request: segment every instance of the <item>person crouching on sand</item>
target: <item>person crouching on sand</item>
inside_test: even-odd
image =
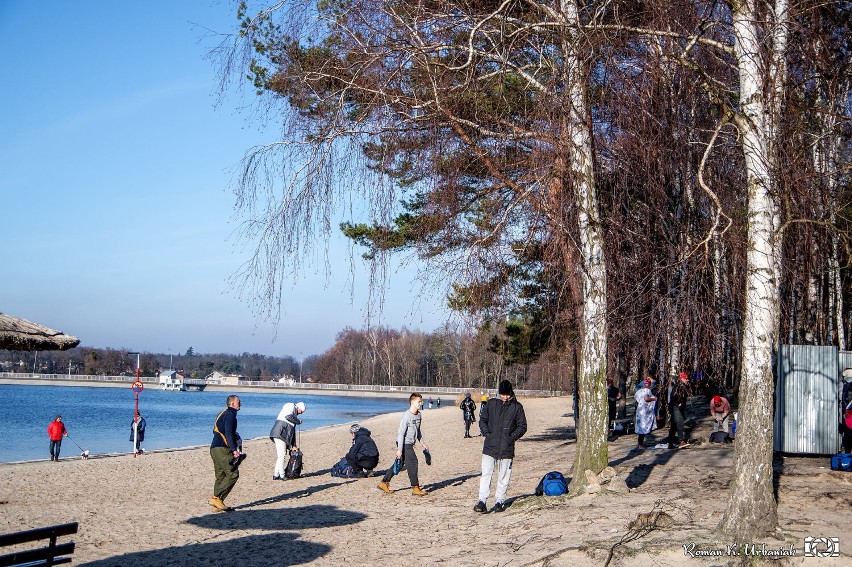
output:
[[[356,423],[351,426],[349,430],[352,435],[352,444],[348,452],[344,457],[349,464],[353,469],[355,473],[368,477],[372,471],[377,466],[379,459],[379,451],[374,441],[371,437],[371,432],[366,428]]]
[[[412,393],[409,399],[410,407],[403,415],[401,419],[397,437],[397,445],[396,458],[401,460],[400,470],[404,465],[407,469],[413,495],[423,495],[428,494],[420,488],[418,476],[418,459],[413,446],[419,441],[423,447],[424,451],[428,451],[428,446],[422,438],[421,425],[423,400],[421,395],[417,393]],[[392,466],[385,474],[378,486],[379,489],[389,494],[392,492],[388,484],[395,474]]]

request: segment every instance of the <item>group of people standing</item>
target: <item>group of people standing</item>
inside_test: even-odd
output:
[[[525,434],[527,425],[523,406],[515,397],[512,385],[507,379],[499,384],[498,397],[493,400],[484,399],[480,411],[479,430],[484,439],[479,492],[474,512],[486,512],[493,474],[497,470],[497,483],[494,511],[501,512],[506,509],[506,497],[510,481],[515,442]],[[225,512],[233,510],[224,501],[239,479],[239,463],[246,457],[242,452],[242,442],[237,431],[237,414],[241,406],[240,397],[233,395],[227,398],[226,407],[215,419],[210,453],[214,466],[214,492],[207,502],[215,512]],[[421,496],[428,494],[419,483],[419,460],[414,446],[421,445],[427,465],[431,465],[431,454],[422,430],[422,410],[424,403],[422,394],[414,393],[409,398],[409,407],[401,417],[396,440],[396,462],[385,473],[377,488],[391,495],[390,481],[405,468],[414,495]],[[304,402],[284,404],[269,435],[276,447],[277,458],[273,475],[274,480],[283,479],[287,453],[297,448],[295,429],[303,421],[298,416],[306,410]],[[349,430],[352,436],[351,448],[344,457],[356,472],[368,476],[379,462],[379,451],[368,429],[354,423]],[[468,394],[462,408],[465,412],[465,437],[469,437],[470,423],[474,422],[475,405]]]
[[[687,400],[690,394],[689,379],[686,372],[681,372],[669,389],[668,398],[668,406],[670,417],[670,427],[668,439],[668,448],[678,448],[687,446],[689,442],[685,432],[685,420]],[[660,393],[654,380],[650,377],[646,377],[635,393],[636,406],[635,419],[635,428],[638,438],[638,448],[643,449],[646,435],[657,428]],[[729,416],[731,409],[729,401],[721,395],[715,395],[710,402],[710,414],[713,421],[713,431],[729,432]]]

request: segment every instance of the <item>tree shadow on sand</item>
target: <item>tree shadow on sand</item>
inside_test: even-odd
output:
[[[234,511],[277,503],[298,498],[306,497],[326,489],[333,488],[346,484],[357,482],[358,479],[350,479],[343,482],[328,483],[320,485],[314,485],[290,492],[271,497],[258,500],[244,504],[239,505],[234,507]]]
[[[432,492],[451,486],[461,486],[468,480],[472,478],[479,478],[481,474],[468,474],[426,485],[424,487],[427,491]]]
[[[269,509],[238,509],[228,513],[215,513],[187,519],[187,523],[208,529],[231,530],[237,529],[244,530],[299,530],[326,527],[348,526],[364,520],[367,516],[360,512],[340,509],[334,506],[324,505],[312,505],[308,506]]]
[[[197,543],[154,550],[126,554],[96,561],[76,564],[91,567],[126,567],[131,565],[147,567],[197,565],[239,565],[243,567],[263,567],[271,565],[298,565],[311,563],[323,557],[331,551],[331,546],[299,539],[297,534],[284,532],[269,534],[257,535],[206,543]]]
[[[669,449],[642,449],[637,447],[628,451],[623,457],[611,461],[609,465],[614,467],[625,462],[650,454],[654,455],[651,461],[636,464],[627,476],[625,480],[628,487],[633,488],[639,487],[647,481],[655,467],[667,465],[678,451],[685,450],[675,448]],[[684,436],[689,440],[693,432],[697,427],[700,420],[700,409],[703,405],[700,400],[692,399],[688,405],[684,427]],[[657,438],[657,444],[669,442],[670,423],[654,431],[652,439]],[[621,436],[628,439],[637,438],[635,434]],[[671,416],[666,417],[671,421]],[[688,448],[686,450],[696,450]]]
[[[559,427],[551,428],[537,435],[526,436],[521,439],[520,442],[545,442],[564,441],[563,445],[567,445],[572,441],[576,441],[576,429],[572,426],[567,426],[565,427]]]
[[[307,478],[327,475],[331,473],[331,468],[327,468],[321,470],[315,471],[308,473],[301,474],[299,478]]]

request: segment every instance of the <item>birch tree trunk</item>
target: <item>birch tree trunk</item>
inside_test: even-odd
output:
[[[768,108],[762,85],[770,84],[768,79],[784,81],[768,74],[778,70],[776,66],[764,64],[761,55],[763,36],[759,27],[762,20],[754,0],[731,1],[735,48],[739,74],[741,109],[735,120],[740,131],[745,160],[748,191],[748,231],[745,311],[742,342],[742,364],[740,388],[740,408],[735,452],[733,481],[719,531],[736,542],[750,542],[773,531],[777,523],[777,505],[773,489],[773,351],[777,334],[779,312],[778,289],[779,277],[778,206],[774,192],[771,152],[777,123],[775,109]],[[786,26],[786,3],[775,10],[775,26]],[[774,95],[768,103],[780,105],[780,98]]]
[[[829,218],[831,226],[836,226],[836,210],[839,205],[838,168],[841,140],[836,130],[837,126],[836,113],[828,113],[822,119],[820,140],[815,146],[815,168],[822,174],[828,186],[829,204]],[[831,249],[828,260],[829,268],[829,311],[828,334],[831,342],[832,335],[836,334],[836,343],[840,350],[846,350],[846,336],[843,324],[844,318],[844,308],[842,278],[840,267],[840,238],[837,232],[833,231],[831,235]],[[848,100],[848,91],[847,96],[841,97],[841,100]]]
[[[564,67],[567,102],[567,132],[570,144],[569,168],[573,184],[578,215],[581,260],[580,265],[583,296],[582,315],[583,332],[579,379],[579,418],[577,422],[577,450],[569,492],[577,495],[585,485],[585,470],[599,472],[608,465],[606,375],[607,335],[606,304],[606,269],[593,162],[592,135],[590,123],[590,109],[587,95],[588,73],[587,66],[578,50],[580,23],[577,4],[574,0],[563,3],[563,14],[571,32],[567,33],[563,43],[565,56]]]

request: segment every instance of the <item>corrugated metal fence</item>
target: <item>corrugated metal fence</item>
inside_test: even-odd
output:
[[[774,447],[776,451],[801,454],[835,454],[840,446],[839,424],[840,420],[840,394],[842,387],[841,375],[845,368],[852,368],[852,352],[839,352],[835,346],[781,345],[778,354],[775,425],[774,430]]]

